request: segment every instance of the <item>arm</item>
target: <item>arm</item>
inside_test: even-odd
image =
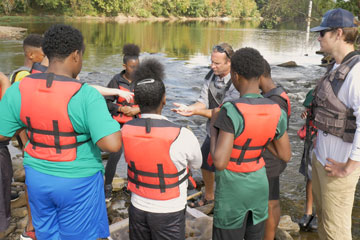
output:
[[[106,96],[116,96],[120,97],[125,98],[127,102],[131,102],[130,101],[133,97],[134,94],[130,92],[129,92],[114,88],[110,88],[97,85],[94,85],[88,84],[93,87],[100,92],[101,95]]]
[[[172,111],[184,116],[188,117],[194,115],[199,115],[207,118],[211,118],[212,114],[212,110],[211,109],[207,109],[205,104],[201,102],[197,102],[193,104],[188,106],[180,103],[172,103],[178,108],[176,108],[171,109]]]
[[[5,92],[7,89],[8,88],[9,88],[11,84],[8,78],[1,72],[0,73],[0,86],[1,90],[0,95],[0,100],[1,98],[5,93]]]
[[[230,157],[232,150],[234,139],[234,134],[232,133],[227,132],[220,130],[219,132],[218,128],[214,127],[214,125],[219,114],[220,109],[218,108],[217,108],[213,110],[212,114],[213,116],[210,123],[211,129],[210,128],[211,133],[210,148],[210,152],[213,159],[214,164],[217,170],[224,170],[227,166],[230,159]]]
[[[106,136],[97,141],[97,145],[101,150],[109,152],[117,152],[121,149],[122,143],[121,133],[122,132],[118,131],[114,133]]]
[[[291,152],[291,148],[289,138],[287,132],[285,132],[282,136],[282,137],[276,140],[274,139],[267,147],[267,148],[273,155],[282,160],[285,162],[289,162],[290,159],[292,154]]]
[[[127,116],[131,117],[136,115],[140,113],[140,109],[139,107],[123,106],[119,106],[118,111],[118,112],[122,112],[123,113]]]

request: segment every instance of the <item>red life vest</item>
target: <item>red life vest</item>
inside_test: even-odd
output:
[[[125,123],[135,118],[135,116],[138,117],[136,118],[140,117],[140,113],[134,116],[127,116],[121,112],[118,112],[118,115],[113,115],[113,118],[120,123]],[[118,98],[116,104],[119,106],[125,106],[138,107],[138,105],[135,105],[134,102],[134,98],[132,98],[130,102],[127,102],[125,98],[119,97]],[[119,89],[125,91],[130,92],[134,92],[134,90],[129,86],[131,85],[126,85],[124,84],[120,85],[121,83],[119,85]]]
[[[30,71],[31,74],[40,73],[44,73],[47,69],[47,67],[43,65],[40,64],[42,63],[34,63]]]
[[[262,168],[265,164],[264,160],[261,156],[267,144],[271,142],[275,136],[276,130],[281,114],[281,109],[276,103],[269,99],[265,98],[241,98],[233,103],[243,118],[244,120],[244,128],[239,136],[235,139],[229,163],[226,169],[236,172],[253,172]]]
[[[68,114],[68,105],[70,100],[80,89],[82,84],[73,79],[62,76],[55,75],[51,73],[40,73],[25,77],[20,83],[19,87],[21,95],[21,104],[20,119],[27,127],[27,133],[29,140],[25,150],[29,155],[35,158],[58,162],[67,161],[72,161],[76,159],[77,147],[85,142],[77,142],[76,138],[79,134],[75,132]]]
[[[169,153],[171,145],[176,139],[180,133],[181,127],[166,120],[144,118],[140,118],[127,122],[122,129],[122,136],[125,159],[128,164],[128,189],[132,192],[143,197],[156,200],[167,200],[177,198],[180,194],[179,185],[188,179],[189,173],[180,179],[178,178],[183,174],[188,170],[185,168],[179,171],[172,161]]]

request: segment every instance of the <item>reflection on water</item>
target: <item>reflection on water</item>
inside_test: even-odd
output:
[[[295,24],[290,26],[284,25],[278,30],[267,30],[257,29],[259,22],[241,22],[237,21],[229,22],[149,22],[127,23],[81,21],[79,22],[66,22],[81,30],[85,38],[86,48],[84,59],[83,70],[80,76],[84,81],[102,85],[106,85],[113,75],[120,72],[122,63],[122,46],[126,43],[134,43],[139,45],[142,51],[141,58],[155,57],[165,65],[166,73],[166,86],[167,102],[163,114],[178,124],[190,127],[202,143],[205,135],[205,119],[198,116],[187,118],[175,114],[169,110],[174,101],[189,104],[193,103],[199,95],[204,77],[208,71],[209,55],[212,46],[220,42],[228,42],[236,49],[243,47],[253,47],[259,50],[272,66],[272,73],[274,80],[288,90],[290,99],[292,103],[292,114],[289,133],[293,151],[293,157],[287,168],[281,177],[281,193],[283,212],[292,216],[295,221],[302,216],[305,197],[304,177],[298,173],[303,144],[296,135],[296,131],[303,125],[300,115],[303,110],[302,103],[307,92],[314,87],[316,80],[326,71],[318,65],[322,56],[315,55],[315,51],[319,49],[315,34],[311,34],[308,49],[305,45],[305,23],[298,29]],[[23,57],[21,41],[0,41],[0,71],[7,73],[23,64]],[[354,239],[360,239],[360,196],[358,187],[354,206],[353,223]],[[29,32],[41,33],[54,22],[20,22],[12,25],[29,28]],[[295,68],[282,68],[275,65],[293,60],[300,66]],[[296,239],[317,239],[316,234],[302,234]],[[118,167],[118,174],[125,177],[125,168],[123,161]]]

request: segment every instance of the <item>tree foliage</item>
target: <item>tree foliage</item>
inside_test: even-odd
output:
[[[255,17],[259,16],[259,12],[255,0],[2,0],[0,11],[7,15],[14,13],[27,13],[28,11],[40,13],[51,13],[71,15],[105,15],[109,16],[113,15],[124,14],[129,16],[148,17],[152,16],[161,17],[177,16],[192,17],[223,17],[227,16],[236,17]]]

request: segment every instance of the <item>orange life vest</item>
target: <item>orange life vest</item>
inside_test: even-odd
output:
[[[30,71],[31,74],[40,73],[44,73],[47,69],[47,67],[43,65],[40,65],[42,64],[37,62],[35,63],[34,63]]]
[[[289,121],[291,113],[291,105],[290,100],[285,90],[281,87],[276,87],[265,94],[263,95],[264,97],[272,99],[273,96],[277,96],[284,101],[285,101],[287,107],[288,108],[283,110],[287,112],[288,119],[288,123],[289,125]]]
[[[134,116],[127,116],[121,112],[120,113],[119,111],[117,115],[113,115],[113,118],[120,123],[125,123],[135,118],[141,117],[140,116],[140,114],[138,114]],[[118,98],[116,104],[119,106],[125,106],[138,107],[138,105],[135,105],[134,102],[134,98],[132,98],[130,102],[127,102],[125,98],[119,97]],[[134,92],[134,89],[128,84],[122,82],[120,83],[119,84],[119,89],[124,91],[133,92]]]
[[[179,185],[188,179],[189,173],[180,179],[178,177],[188,171],[186,168],[178,171],[171,159],[170,154],[170,149],[171,145],[176,139],[180,133],[181,127],[169,121],[165,120],[145,118],[140,118],[127,122],[122,129],[122,136],[125,159],[128,164],[128,189],[132,192],[143,197],[156,200],[167,200],[177,198],[180,194]]]
[[[76,159],[77,147],[85,142],[77,142],[76,138],[79,134],[75,132],[68,114],[68,105],[70,100],[81,88],[82,84],[73,79],[49,73],[39,73],[25,77],[20,83],[19,87],[21,95],[21,104],[20,119],[27,127],[27,133],[29,140],[25,150],[29,155],[35,158],[58,162],[67,161],[72,161]]]
[[[233,103],[243,118],[244,122],[244,127],[241,134],[235,138],[233,147],[229,163],[226,169],[236,172],[253,172],[262,168],[265,164],[264,160],[261,156],[267,144],[271,142],[275,136],[276,130],[281,114],[280,106],[268,98],[241,98]]]

